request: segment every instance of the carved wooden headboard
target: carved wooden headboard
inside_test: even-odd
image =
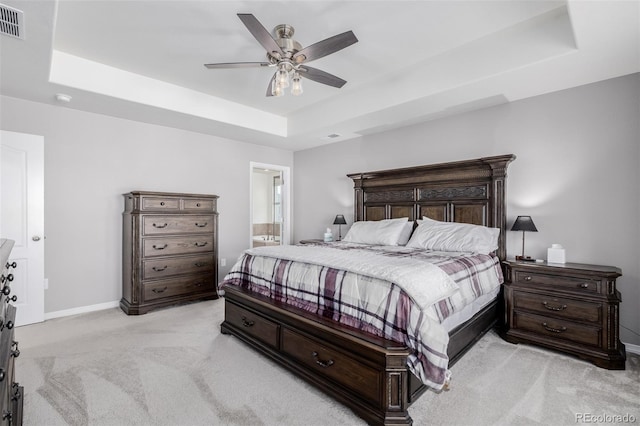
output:
[[[516,157],[512,154],[454,162],[347,175],[354,181],[355,211],[354,220],[376,220],[405,217],[415,220],[426,216],[436,220],[477,224],[501,229],[497,256],[504,261],[506,257],[506,211],[505,188],[507,167]]]

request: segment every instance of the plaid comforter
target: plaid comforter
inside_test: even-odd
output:
[[[238,286],[373,334],[405,344],[414,351],[408,358],[409,368],[422,382],[437,390],[442,388],[449,376],[447,349],[449,337],[441,322],[479,297],[490,292],[502,283],[504,279],[496,256],[432,251],[402,247],[375,246],[341,242],[294,246],[266,247],[246,251],[226,276],[220,286]],[[399,268],[406,267],[411,273],[403,273]],[[421,269],[428,270],[428,274],[420,274]]]

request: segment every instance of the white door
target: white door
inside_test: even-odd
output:
[[[0,237],[16,241],[11,253],[10,262],[14,262],[18,265],[12,272],[14,276],[9,297],[17,296],[17,301],[12,303],[17,307],[16,326],[44,321],[44,137],[5,131],[0,131]]]

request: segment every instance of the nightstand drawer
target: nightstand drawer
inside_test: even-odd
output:
[[[565,319],[596,323],[597,324],[601,323],[602,307],[602,303],[592,303],[562,298],[553,297],[549,295],[528,293],[516,291],[514,294],[514,308],[517,310],[524,310],[531,311],[545,315],[551,315]]]
[[[586,278],[555,275],[545,274],[535,272],[515,270],[514,273],[514,282],[520,285],[531,287],[542,287],[554,290],[568,291],[577,293],[588,294],[596,294],[601,293],[601,281]]]
[[[514,320],[515,328],[532,332],[539,335],[543,335],[559,339],[572,341],[572,342],[594,346],[601,346],[601,328],[587,326],[555,318],[529,314],[515,311],[514,316]]]

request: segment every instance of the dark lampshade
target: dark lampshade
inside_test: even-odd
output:
[[[335,219],[333,223],[335,225],[341,225],[345,224],[346,225],[347,223],[345,219],[344,215],[336,215]]]
[[[531,216],[518,216],[513,224],[511,231],[521,231],[538,232],[537,228],[532,220]]]

